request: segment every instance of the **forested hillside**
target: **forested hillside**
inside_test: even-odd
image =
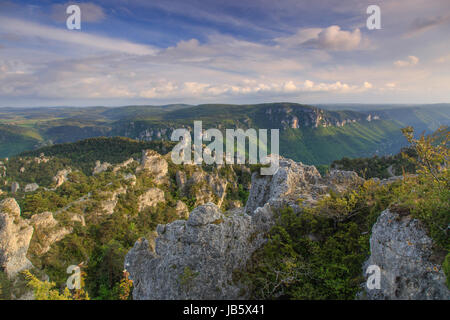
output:
[[[400,132],[401,128],[410,125],[414,126],[417,132],[431,132],[441,125],[450,125],[450,107],[446,105],[414,106],[372,106],[373,110],[368,106],[350,105],[328,106],[332,111],[312,106],[292,103],[268,103],[255,105],[233,105],[215,104],[192,106],[182,104],[159,106],[128,106],[116,108],[93,107],[89,108],[0,108],[0,156],[6,157],[32,150],[44,145],[76,141],[88,138],[101,136],[112,137],[120,136],[144,141],[169,140],[173,130],[184,127],[192,129],[194,120],[202,120],[204,129],[217,128],[221,130],[239,128],[245,129],[249,128],[280,129],[280,152],[284,156],[310,164],[321,165],[346,157],[352,158],[378,156],[396,154],[406,143]]]

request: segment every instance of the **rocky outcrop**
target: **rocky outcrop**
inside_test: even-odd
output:
[[[143,152],[140,166],[137,167],[136,172],[144,171],[150,174],[154,178],[155,182],[160,183],[163,178],[165,178],[168,172],[168,164],[166,160],[159,154],[155,151],[151,150],[144,150]]]
[[[58,221],[54,219],[53,213],[49,212],[43,212],[45,213],[37,214],[33,215],[30,221],[30,225],[32,225],[34,229],[34,233],[31,246],[30,247],[30,251],[34,254],[38,256],[42,255],[49,251],[51,247],[54,243],[60,241],[68,234],[72,231],[59,225]]]
[[[183,193],[185,192],[185,189],[187,180],[186,173],[183,171],[177,171],[176,174],[176,181],[178,189]]]
[[[189,216],[189,211],[187,206],[183,201],[179,200],[178,200],[176,204],[176,205],[175,209],[178,216],[183,219],[187,219]]]
[[[253,173],[252,178],[252,184],[248,200],[245,209],[247,213],[253,212],[256,208],[261,207],[268,203],[275,208],[280,208],[287,205],[298,211],[301,209],[298,203],[301,200],[302,205],[314,205],[319,199],[332,190],[336,192],[341,192],[347,189],[356,187],[363,183],[364,179],[360,178],[356,173],[352,172],[336,170],[331,171],[328,175],[322,178],[320,174],[314,166],[305,165],[300,162],[298,163],[292,160],[280,157],[278,172],[271,176],[260,176],[258,172]]]
[[[0,202],[0,265],[10,279],[14,277],[20,272],[33,266],[26,256],[33,233],[33,228],[25,220],[20,217],[20,208],[15,199],[11,198],[8,198]]]
[[[320,174],[314,166],[308,166],[301,163],[297,163],[292,160],[280,157],[278,172],[271,176],[260,176],[258,172],[253,173],[252,178],[252,185],[247,203],[245,209],[247,213],[253,212],[256,208],[261,207],[268,203],[272,206],[278,208],[285,205],[295,206],[297,201],[302,194],[310,194],[311,187],[317,184],[321,178]]]
[[[195,197],[196,201],[195,205],[198,206],[210,202],[217,204],[220,208],[226,195],[226,191],[228,184],[227,179],[219,176],[217,172],[208,173],[202,170],[198,170],[193,172],[189,178],[185,183],[181,184],[182,188],[181,190],[189,190],[190,195]],[[184,174],[179,175],[181,181],[187,178],[182,178]]]
[[[379,267],[381,272],[380,283],[380,289],[369,289],[366,285],[362,298],[378,300],[383,299],[403,300],[408,299],[423,300],[450,299],[450,292],[445,283],[446,278],[440,265],[432,261],[431,257],[433,250],[433,242],[419,221],[408,216],[401,216],[386,209],[381,214],[372,229],[372,235],[370,241],[371,255],[363,267],[364,273],[369,265],[375,265]]]
[[[138,200],[138,210],[141,211],[149,207],[151,207],[155,206],[160,202],[164,202],[165,200],[164,192],[161,189],[157,188],[150,188],[150,189],[140,196]]]
[[[277,126],[284,130],[288,128],[293,128],[293,129],[309,127],[328,127],[332,126],[341,127],[353,123],[366,121],[379,120],[379,116],[373,116],[369,115],[366,118],[364,114],[354,114],[344,119],[338,114],[314,107],[308,107],[297,105],[277,104],[265,108],[262,111],[267,119],[273,123],[273,125]]]
[[[340,193],[346,190],[350,189],[355,188],[364,183],[364,179],[358,176],[356,172],[351,171],[335,170],[331,170],[326,176],[324,182],[329,188],[335,192]]]
[[[208,203],[193,210],[190,215],[188,220],[179,220],[167,225],[158,225],[157,234],[153,247],[152,242],[145,239],[139,240],[127,255],[125,262],[125,268],[129,271],[134,282],[133,298],[137,300],[148,299],[227,299],[246,298],[245,289],[242,284],[233,281],[233,272],[242,269],[253,252],[265,242],[265,235],[273,224],[272,212],[268,206],[258,209],[251,215],[247,215],[241,210],[237,210],[224,214],[220,210],[214,203]]]
[[[107,162],[101,163],[100,161],[96,161],[95,166],[92,173],[94,175],[99,174],[107,170],[111,167],[111,164]]]
[[[131,158],[127,160],[115,166],[114,165],[113,172],[115,173],[121,170],[122,169],[126,168],[135,162],[136,161],[132,158]]]
[[[71,172],[71,171],[70,167],[69,169],[65,169],[58,171],[56,175],[53,177],[53,181],[55,184],[56,189],[68,180],[68,176]]]
[[[35,183],[30,183],[32,184],[27,184],[24,189],[25,192],[32,192],[36,191],[39,187],[39,185]]]
[[[6,177],[7,172],[7,168],[6,167],[2,161],[0,161],[0,177]]]
[[[105,198],[105,199],[100,202],[100,209],[101,209],[99,213],[109,215],[113,214],[114,211],[117,205],[119,197],[119,195],[126,193],[126,188],[120,188],[116,190],[109,192],[110,191],[102,192],[101,196]]]
[[[123,179],[132,186],[135,186],[136,184],[137,179],[136,175],[130,173],[125,175],[124,174]]]
[[[298,201],[301,197],[305,203],[312,204],[336,186],[352,185],[357,179],[351,174],[343,172],[335,172],[328,177],[322,178],[316,168],[282,158],[280,162],[280,168],[274,176],[260,176],[255,172],[252,177],[252,184],[249,198],[245,208],[236,208],[223,214],[217,205],[210,203],[199,206],[191,212],[187,221],[179,220],[167,225],[159,225],[155,236],[148,240],[142,238],[127,255],[125,267],[130,273],[134,281],[134,290],[133,295],[135,299],[233,299],[246,298],[246,288],[243,284],[233,281],[233,272],[243,268],[254,252],[265,243],[267,234],[274,222],[272,210],[287,205],[299,208]],[[186,183],[188,187],[194,185],[207,195],[226,191],[226,182],[222,185],[218,183],[222,177],[212,174],[199,171],[193,173]]]
[[[11,193],[13,193],[13,194],[19,191],[20,190],[20,186],[19,183],[15,182],[14,181],[11,185]]]

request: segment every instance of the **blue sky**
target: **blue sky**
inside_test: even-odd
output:
[[[450,1],[446,0],[339,0],[310,1],[306,0],[207,0],[186,1],[172,0],[106,0],[85,2],[49,1],[0,1],[0,106],[38,106],[71,105],[75,106],[186,103],[252,103],[276,101],[289,101],[303,103],[421,103],[450,102]],[[81,30],[67,30],[65,9],[71,4],[78,4],[81,9]],[[381,30],[367,30],[366,25],[366,8],[374,3],[381,8]]]

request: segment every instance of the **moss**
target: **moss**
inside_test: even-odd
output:
[[[216,219],[216,220],[211,223],[217,225],[218,225],[224,222],[224,219],[222,218],[218,218],[220,219]]]
[[[194,272],[189,266],[186,266],[183,271],[184,272],[179,275],[179,282],[181,287],[188,291],[192,285],[192,283],[194,280],[199,274],[198,272]]]
[[[448,254],[447,254],[444,261],[442,266],[443,268],[443,270],[446,276],[446,284],[449,289],[450,289],[450,253]]]

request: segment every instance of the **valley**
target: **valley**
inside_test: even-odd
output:
[[[113,108],[100,107],[78,108],[71,107],[37,108],[0,108],[0,157],[8,157],[48,145],[70,142],[96,137],[126,137],[142,141],[169,140],[173,129],[184,127],[192,131],[194,119],[203,121],[205,129],[216,128],[220,130],[242,128],[280,129],[280,155],[309,164],[322,165],[346,157],[369,157],[373,155],[387,155],[397,153],[406,143],[399,129],[409,125],[414,126],[417,132],[432,132],[442,125],[450,126],[450,105],[424,105],[395,107],[389,105],[376,107],[371,105],[339,105],[339,112],[334,105],[317,107],[292,103],[268,103],[256,105],[202,105],[194,106],[181,104],[161,106],[129,106]]]

